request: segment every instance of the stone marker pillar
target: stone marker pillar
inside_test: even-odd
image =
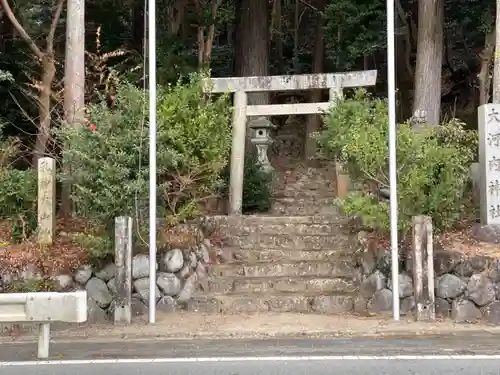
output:
[[[414,295],[416,307],[416,320],[420,321],[425,320],[435,320],[434,264],[432,219],[427,216],[413,216],[412,257],[412,262]]]
[[[478,124],[479,128],[479,150],[480,200],[481,224],[486,225],[500,225],[500,104],[487,104],[480,107],[478,113],[479,120]]]
[[[38,222],[38,242],[42,245],[48,245],[52,244],[55,236],[56,212],[56,164],[55,159],[46,157],[38,159],[38,214],[37,218]]]
[[[243,91],[237,91],[234,95],[234,104],[232,142],[230,166],[230,176],[229,199],[230,206],[229,211],[229,215],[241,215],[242,213],[243,185],[246,137],[246,130],[247,94]]]
[[[486,104],[478,108],[479,149],[479,165],[476,172],[478,177],[477,185],[478,185],[480,208],[480,224],[473,226],[473,235],[475,239],[486,242],[496,243],[500,243],[500,104]]]
[[[131,309],[132,285],[132,228],[133,226],[131,217],[117,217],[115,220],[115,278],[116,294],[114,314],[114,324],[122,322],[131,323],[132,312]]]

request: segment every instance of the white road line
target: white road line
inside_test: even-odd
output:
[[[0,362],[0,367],[25,366],[35,366],[44,365],[48,366],[57,365],[98,365],[121,364],[150,364],[173,363],[194,363],[227,362],[261,362],[265,361],[270,362],[305,361],[341,361],[364,360],[500,360],[500,355],[396,355],[392,356],[283,356],[261,357],[209,357],[161,358],[139,359],[112,359],[90,360],[59,360],[37,361]]]

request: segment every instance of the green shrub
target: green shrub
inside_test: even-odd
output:
[[[399,124],[397,130],[398,204],[399,212],[399,227],[404,231],[409,228],[412,215],[430,215],[438,230],[445,230],[457,223],[468,199],[467,188],[469,181],[469,166],[474,159],[477,146],[477,134],[472,131],[467,131],[455,120],[417,133],[413,131],[409,123]],[[388,121],[386,101],[369,97],[365,91],[359,90],[352,99],[340,100],[331,107],[325,118],[326,130],[316,135],[321,151],[328,157],[341,160],[353,181],[364,188],[360,191],[351,193],[346,200],[338,200],[348,216],[361,216],[365,225],[379,231],[385,232],[389,229],[388,202],[380,198],[380,189],[389,189],[388,156]]]
[[[136,206],[142,218],[147,211],[149,148],[147,114],[147,94],[133,85],[123,84],[118,89],[115,102],[111,108],[104,99],[88,108],[87,114],[90,126],[78,129],[62,128],[57,134],[67,147],[63,153],[64,161],[71,166],[71,174],[66,173],[61,176],[62,180],[70,181],[73,187],[73,200],[78,215],[99,220],[111,225],[115,216],[128,215],[135,216]],[[198,215],[199,202],[215,193],[221,184],[220,173],[225,166],[230,145],[230,126],[231,108],[226,96],[213,97],[202,93],[200,76],[191,76],[188,81],[158,91],[157,134],[157,189],[159,214],[173,221],[179,221]]]
[[[43,292],[54,291],[57,289],[54,281],[47,278],[27,278],[29,279],[15,281],[8,286],[6,292],[9,293],[24,293]]]
[[[242,208],[243,214],[261,213],[269,211],[271,209],[272,201],[272,192],[273,174],[262,170],[261,165],[258,161],[255,155],[247,155],[245,162],[243,186]],[[224,179],[223,195],[227,198],[230,178],[230,173],[229,166],[227,166],[223,173]]]
[[[106,234],[95,235],[93,234],[77,232],[71,234],[73,241],[86,250],[91,260],[96,260],[105,259],[110,256],[114,254],[113,242],[110,236]]]
[[[24,170],[16,169],[11,164],[12,160],[17,156],[18,148],[18,141],[14,139],[7,139],[2,137],[0,125],[0,221],[9,221],[11,226],[11,232],[12,240],[17,241],[30,237],[36,228],[37,182],[37,172],[31,169]]]

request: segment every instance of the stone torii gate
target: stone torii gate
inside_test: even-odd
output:
[[[229,215],[241,215],[242,211],[243,179],[244,173],[245,143],[247,127],[246,122],[248,116],[263,116],[317,114],[324,113],[330,107],[330,102],[260,105],[248,105],[247,93],[252,92],[285,91],[295,91],[317,89],[329,89],[330,101],[341,96],[344,88],[351,88],[376,85],[377,70],[370,70],[342,73],[312,74],[298,75],[266,76],[215,78],[205,81],[205,91],[215,93],[234,93],[233,133],[230,166],[229,209]]]

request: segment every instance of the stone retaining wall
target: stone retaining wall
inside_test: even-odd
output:
[[[436,316],[440,318],[450,318],[457,322],[474,322],[480,320],[500,326],[500,260],[490,256],[480,255],[467,256],[452,249],[440,249],[435,252],[434,264],[435,276]],[[366,234],[361,232],[358,238],[361,246],[355,257],[359,287],[359,293],[355,301],[354,309],[357,314],[369,315],[392,311],[391,270],[390,249],[378,249],[367,241]],[[400,309],[402,315],[413,314],[415,307],[415,300],[413,294],[412,263],[406,254],[401,253],[399,281]]]
[[[189,308],[192,295],[208,283],[206,267],[214,253],[214,248],[209,239],[204,238],[198,230],[196,243],[158,251],[157,266],[157,283],[156,290],[158,310],[168,312],[176,310]],[[116,267],[114,263],[109,263],[102,267],[84,265],[78,268],[75,272],[57,275],[51,278],[53,282],[55,291],[62,291],[87,290],[88,296],[88,323],[105,322],[112,318],[116,291],[115,278],[115,271]],[[132,257],[132,282],[133,286],[132,305],[132,314],[136,316],[146,314],[149,297],[149,255],[138,253]],[[14,283],[20,286],[34,280],[41,280],[42,276],[35,266],[29,265],[17,272],[5,273],[0,276],[0,292],[9,290]],[[188,231],[196,230],[193,226],[187,226]]]
[[[466,256],[452,249],[439,249],[435,255],[436,315],[441,318],[450,318],[457,322],[472,322],[480,320],[500,326],[500,260],[490,256]],[[198,307],[200,298],[210,292],[217,292],[218,278],[223,277],[209,269],[212,264],[227,263],[224,267],[234,267],[233,274],[241,268],[235,260],[242,258],[234,254],[229,257],[218,245],[218,241],[211,241],[192,225],[181,230],[196,230],[192,237],[197,240],[184,245],[178,244],[167,249],[158,251],[156,292],[158,311],[170,312],[181,309],[206,311]],[[355,270],[352,282],[352,293],[344,297],[325,295],[311,300],[297,292],[290,306],[281,310],[298,312],[313,311],[326,314],[351,312],[363,315],[373,315],[392,311],[391,272],[390,252],[387,247],[375,245],[364,232],[358,234],[359,249],[353,253],[352,261],[345,259]],[[108,321],[112,316],[116,287],[114,282],[115,265],[110,263],[102,267],[83,265],[74,272],[54,276],[53,280],[57,291],[86,289],[88,293],[88,323]],[[133,290],[132,311],[134,316],[146,314],[149,295],[149,259],[147,254],[138,253],[133,256],[132,267]],[[412,261],[401,251],[399,283],[400,305],[402,315],[411,315],[414,311],[415,303],[411,273]],[[35,267],[28,265],[22,271],[0,274],[0,291],[8,291],[12,283],[43,278]],[[241,300],[246,303],[254,303],[259,299]],[[252,250],[240,250],[246,254]],[[306,304],[301,310],[301,302]],[[320,277],[333,276],[325,274]]]

